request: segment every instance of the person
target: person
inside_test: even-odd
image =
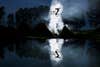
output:
[[[57,15],[58,13],[60,8],[54,8],[58,11],[54,14]]]

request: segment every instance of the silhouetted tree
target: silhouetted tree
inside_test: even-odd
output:
[[[7,23],[8,21],[8,26],[11,27],[15,26],[14,25],[14,15],[13,14],[9,14],[8,16],[8,20]]]
[[[4,11],[4,7],[2,5],[0,8],[0,25],[2,23],[3,17],[5,13]]]

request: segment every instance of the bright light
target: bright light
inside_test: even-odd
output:
[[[60,30],[61,32],[64,26],[64,25],[64,24],[62,20],[62,19],[63,5],[57,0],[53,0],[50,8],[49,17],[50,22],[48,26],[48,29],[54,34],[60,35],[58,34],[60,34]],[[62,51],[61,53],[62,45],[64,42],[64,40],[62,39],[49,39],[48,42],[49,42],[50,50],[50,57],[52,61],[53,63],[53,61],[58,63],[59,62],[62,60],[63,60]],[[65,25],[67,27],[69,27],[67,26],[69,25]],[[69,29],[70,28],[68,28],[68,29]]]
[[[51,60],[55,62],[59,62],[63,59],[62,52],[61,53],[62,46],[64,42],[64,40],[62,39],[50,39],[48,40],[50,47],[50,54]],[[57,56],[58,56],[58,57],[57,58]]]
[[[61,3],[56,1],[56,0],[52,2],[50,9],[49,18],[50,18],[50,22],[48,27],[51,32],[55,34],[59,35],[59,31],[61,31],[63,29],[64,25],[62,21],[62,17],[61,14],[62,16],[63,7]],[[59,11],[57,13],[57,9],[58,7]]]

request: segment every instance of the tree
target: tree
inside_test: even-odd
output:
[[[3,17],[5,13],[4,11],[4,7],[2,5],[0,8],[0,23],[2,23]]]
[[[8,17],[8,26],[12,27],[13,25],[14,27],[14,15],[13,14],[9,14]]]

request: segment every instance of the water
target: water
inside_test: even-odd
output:
[[[63,60],[62,51],[61,53],[62,46],[64,42],[64,40],[62,39],[50,39],[48,40],[50,47],[50,52],[51,62],[52,60],[55,65],[57,61],[57,63]]]
[[[20,45],[16,44],[17,43],[13,44],[7,45],[4,47],[0,46],[1,49],[2,47],[2,50],[0,49],[4,53],[0,54],[0,58],[3,54],[4,56],[5,57],[0,60],[0,67],[4,67],[8,66],[13,67],[13,66],[18,67],[29,67],[27,66],[32,67],[42,67],[40,66],[47,67],[55,67],[53,66],[60,67],[74,67],[72,66],[77,67],[99,67],[100,65],[99,63],[100,59],[100,55],[99,51],[98,46],[96,47],[97,44],[96,43],[94,39],[93,41],[87,40],[68,39],[68,41],[66,41],[64,40],[64,43],[59,43],[60,44],[62,45],[62,49],[61,50],[63,57],[63,59],[61,63],[56,65],[57,64],[53,65],[52,64],[49,53],[50,48],[48,38],[45,42],[41,42],[38,40],[32,39],[34,40],[26,40],[25,43],[20,43]],[[55,40],[55,44],[56,43],[56,39],[49,39],[52,41]],[[63,41],[62,39],[58,39],[59,40],[58,42],[61,40]],[[10,49],[13,48],[12,50]]]

